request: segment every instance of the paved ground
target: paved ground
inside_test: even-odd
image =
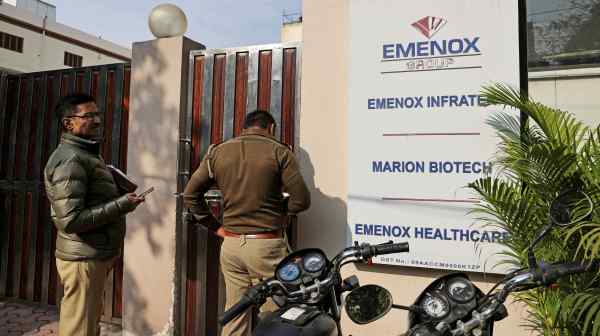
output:
[[[57,335],[58,319],[58,312],[56,307],[43,305],[35,305],[19,301],[14,301],[0,301],[0,336],[34,336]],[[121,328],[116,325],[101,323],[101,336],[121,336]]]

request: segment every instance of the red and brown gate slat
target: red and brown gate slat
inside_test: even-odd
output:
[[[61,95],[76,92],[89,93],[96,98],[99,109],[105,113],[105,141],[102,152],[105,161],[123,169],[126,169],[130,68],[128,64],[113,64],[100,66],[3,76],[0,82],[0,283],[0,297],[16,298],[53,305],[59,302],[62,292],[57,274],[54,255],[56,232],[50,218],[50,210],[43,184],[43,169],[50,155],[58,144],[62,132],[54,112],[54,107]],[[106,291],[104,319],[120,318],[122,314],[121,298],[123,265],[121,259],[117,264]]]
[[[185,149],[180,164],[179,192],[185,186],[190,174],[197,168],[209,145],[227,140],[240,134],[246,114],[258,108],[270,111],[277,120],[279,140],[293,147],[295,143],[296,116],[299,110],[300,68],[301,48],[299,44],[276,44],[232,49],[214,49],[191,52],[188,98],[189,111],[183,117],[181,147]],[[217,317],[224,305],[224,293],[218,264],[220,243],[217,237],[184,219],[182,237],[184,261],[181,266],[181,286],[180,327],[184,335],[218,335]]]

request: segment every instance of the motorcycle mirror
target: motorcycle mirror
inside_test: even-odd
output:
[[[366,324],[379,319],[388,313],[392,307],[393,302],[391,293],[386,289],[377,285],[365,285],[355,289],[346,296],[345,303],[345,309],[347,314],[352,321],[358,324]]]
[[[528,248],[528,262],[530,267],[533,268],[537,266],[537,263],[533,249],[554,226],[565,227],[575,224],[584,220],[589,217],[593,210],[593,203],[591,198],[585,192],[575,189],[569,189],[559,194],[551,203],[549,207],[549,224],[544,227]]]
[[[588,217],[593,210],[593,203],[590,197],[584,192],[577,190],[569,190],[562,193],[551,203],[549,211],[549,217],[552,224],[557,226],[564,227],[580,222]]]

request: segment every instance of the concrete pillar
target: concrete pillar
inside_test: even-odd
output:
[[[153,185],[155,190],[137,210],[128,216],[124,253],[123,310],[123,335],[171,335],[176,325],[178,278],[176,271],[178,267],[177,250],[180,245],[176,220],[177,164],[177,149],[179,141],[179,115],[187,109],[187,83],[190,51],[205,48],[200,44],[181,36],[134,43],[132,52],[128,157],[128,175],[139,184],[138,194]]]

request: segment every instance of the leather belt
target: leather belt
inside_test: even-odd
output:
[[[219,229],[219,230],[218,234],[223,237],[229,237],[238,238],[242,236],[245,236],[245,238],[250,239],[270,239],[281,238],[283,237],[283,233],[281,229],[272,231],[258,233],[240,234],[235,233],[224,230]]]

